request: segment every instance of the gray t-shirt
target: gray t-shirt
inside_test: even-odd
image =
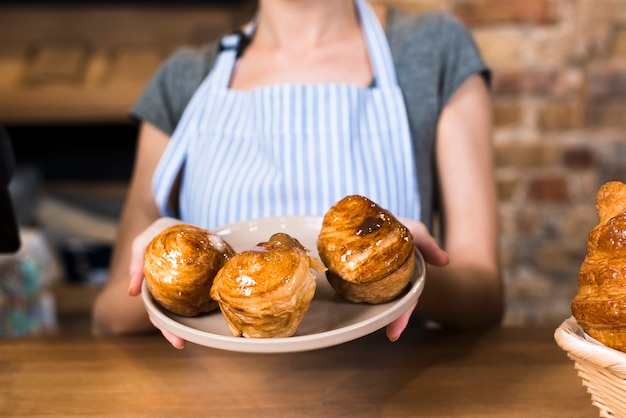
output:
[[[422,220],[432,232],[433,228],[433,216],[437,207],[437,180],[434,153],[438,119],[445,105],[462,83],[473,74],[481,74],[489,84],[490,72],[482,59],[474,41],[467,28],[451,15],[439,12],[431,12],[420,14],[411,14],[390,9],[387,16],[386,34],[391,48],[399,84],[403,91],[412,135],[420,192]],[[149,122],[166,133],[171,135],[193,93],[212,67],[218,50],[218,41],[198,48],[182,48],[166,60],[150,81],[130,111],[131,118]]]

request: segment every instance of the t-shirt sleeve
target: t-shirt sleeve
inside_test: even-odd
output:
[[[458,19],[451,15],[445,14],[439,14],[440,22],[439,34],[442,43],[439,49],[441,54],[439,79],[440,96],[444,106],[461,85],[469,77],[475,74],[481,75],[489,87],[491,83],[491,72],[484,61],[472,35],[468,29]]]
[[[437,171],[435,154],[438,122],[442,110],[461,85],[472,75],[479,74],[490,84],[490,71],[483,59],[471,33],[454,15],[439,11],[411,13],[390,9],[388,15],[387,33],[398,77],[398,81],[404,96],[414,148],[422,211],[422,220],[433,233],[434,227],[434,214],[439,208],[440,203],[437,185]]]
[[[207,73],[213,56],[213,49],[209,48],[200,49],[182,48],[171,55],[159,68],[148,82],[144,89],[129,111],[130,117],[136,121],[147,121],[169,135],[172,134],[181,117],[184,110],[199,84]]]

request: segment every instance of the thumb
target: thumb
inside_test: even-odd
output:
[[[138,296],[141,292],[141,287],[143,279],[143,259],[139,257],[135,257],[134,254],[130,264],[130,280],[128,293],[132,296]]]

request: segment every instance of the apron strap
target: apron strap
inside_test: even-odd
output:
[[[236,32],[223,37],[220,42],[220,49],[213,68],[214,72],[211,76],[216,81],[217,85],[227,88],[229,86],[232,75],[232,71],[238,56],[241,53],[242,37],[241,33]]]
[[[373,10],[365,0],[356,0],[357,10],[358,10],[365,38],[368,45],[368,50],[373,68],[376,85],[382,87],[398,86],[393,59],[390,47],[386,37],[385,32],[378,18]]]

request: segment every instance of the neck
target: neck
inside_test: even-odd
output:
[[[253,42],[268,47],[283,47],[302,48],[318,46],[341,37],[348,32],[360,28],[355,4],[353,0],[260,0],[259,3],[257,27]]]

